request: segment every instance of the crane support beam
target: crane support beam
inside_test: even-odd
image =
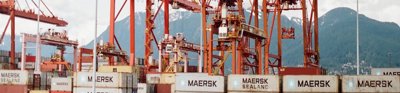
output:
[[[134,1],[136,0],[130,0],[130,57],[129,64],[130,66],[134,66],[135,64],[135,8],[134,10],[135,6],[135,2]]]
[[[59,17],[52,16],[40,15],[39,21],[45,23],[52,24],[58,26],[65,26],[69,24],[64,20],[57,18]],[[30,10],[26,11],[27,10],[19,10],[15,9],[14,11],[15,13],[15,17],[23,18],[26,19],[36,21],[37,19],[37,15],[39,14],[34,14],[36,13]],[[4,14],[7,15],[11,14],[11,12],[9,8],[7,7],[0,7],[0,14]]]

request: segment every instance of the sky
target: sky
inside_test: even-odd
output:
[[[43,1],[55,15],[68,21],[68,26],[64,27],[58,27],[51,25],[42,23],[38,26],[43,29],[54,28],[57,30],[65,30],[69,31],[68,36],[73,40],[78,40],[80,44],[86,44],[91,41],[94,37],[95,21],[95,0],[43,0]],[[400,9],[400,0],[359,0],[359,10],[360,14],[364,14],[368,17],[381,21],[388,22],[394,22],[400,25],[400,12],[398,12]],[[319,16],[323,15],[330,10],[339,7],[348,7],[356,10],[356,4],[357,0],[318,0],[318,8]],[[98,35],[104,31],[108,27],[109,23],[109,12],[110,0],[98,0]],[[16,34],[18,35],[21,33],[37,33],[37,22],[24,19],[16,18]],[[24,9],[36,9],[31,1],[31,0],[17,0],[17,8]],[[145,12],[145,0],[135,0],[135,12]],[[117,20],[117,21],[129,16],[129,0],[128,1]],[[8,15],[0,15],[0,26],[3,30],[6,24],[8,19]],[[116,0],[116,12],[121,7],[124,0]],[[299,13],[282,13],[289,17],[300,17]],[[48,15],[50,14],[42,4],[41,9]],[[244,3],[245,7],[249,7],[250,3],[245,1]],[[155,2],[155,5],[161,4],[159,2]],[[10,34],[9,28],[6,34]],[[169,10],[172,12],[180,10]],[[27,8],[29,4],[30,8]],[[28,3],[24,2],[28,1]]]

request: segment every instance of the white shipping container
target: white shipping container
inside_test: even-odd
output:
[[[371,75],[395,75],[400,76],[400,68],[372,68],[371,71]]]
[[[387,92],[400,93],[400,77],[396,76],[342,76],[342,91],[345,92]]]
[[[176,76],[175,88],[175,92],[224,92],[224,77],[222,76],[193,76],[179,75],[181,76]]]
[[[163,73],[162,75],[161,73],[161,77],[160,84],[171,84],[175,83],[175,74],[167,74]]]
[[[25,68],[28,69],[34,69],[35,65],[35,63],[33,62],[25,62]],[[17,62],[17,68],[21,68],[22,65],[21,62]]]
[[[138,86],[137,93],[150,93],[150,89],[147,85],[146,83],[138,83]]]
[[[51,93],[47,90],[30,90],[29,93]]]
[[[96,93],[133,93],[133,89],[129,88],[96,88]],[[90,87],[74,87],[73,92],[74,93],[93,93],[93,89]]]
[[[208,73],[175,73],[176,76],[209,76]]]
[[[275,75],[228,75],[228,92],[279,92],[279,76]]]
[[[96,81],[96,87],[100,87],[119,88],[128,87],[132,88],[133,87],[137,87],[137,80],[138,80],[136,75],[125,73],[103,73],[97,72],[96,75],[97,78],[95,80],[92,76],[93,73],[91,72],[76,72],[74,76],[74,86],[83,87],[91,87],[92,85],[92,81]]]
[[[98,71],[99,72],[118,72],[131,73],[135,72],[134,69],[135,71],[134,67],[130,66],[99,66]]]
[[[21,85],[27,85],[28,83],[28,71],[14,70],[0,70],[0,85],[5,84]]]
[[[149,84],[159,84],[161,79],[161,74],[146,74],[146,82]]]
[[[89,71],[91,69],[92,65],[92,63],[82,63],[81,66],[81,70],[84,71]],[[78,64],[77,66],[76,64],[76,68],[79,68]]]
[[[70,77],[59,77],[57,78],[52,78],[51,80],[52,84],[51,82],[51,89],[49,90],[54,91],[72,91],[72,78]]]
[[[338,76],[320,75],[285,75],[287,76],[283,76],[283,92],[325,92],[339,92],[339,80]]]

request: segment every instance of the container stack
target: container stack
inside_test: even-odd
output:
[[[132,74],[128,73],[124,73],[112,72],[111,73],[107,72],[96,72],[96,78],[93,78],[92,73],[93,72],[77,72],[75,73],[74,74],[73,92],[76,93],[92,93],[92,89],[93,81],[97,82],[96,83],[96,91],[99,93],[132,93],[135,91],[134,88],[137,88],[137,77]]]
[[[8,65],[9,61],[9,51],[1,50],[0,51],[0,69],[6,69]]]
[[[12,70],[0,70],[0,87],[1,93],[27,93],[28,91],[28,71]]]

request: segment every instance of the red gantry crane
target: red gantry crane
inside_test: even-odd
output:
[[[195,13],[199,13],[201,9],[201,5],[197,2],[193,0],[162,0],[161,4],[160,4],[157,9],[154,13],[152,8],[154,4],[153,0],[146,0],[146,14],[145,45],[145,54],[144,58],[145,62],[145,73],[156,72],[181,72],[176,69],[178,68],[177,62],[184,61],[184,69],[182,72],[186,72],[188,64],[187,61],[187,52],[192,52],[200,54],[200,45],[194,44],[184,40],[183,34],[179,33],[175,36],[170,35],[169,26],[169,5],[172,5],[172,8],[175,9],[182,8],[186,10],[191,11]],[[154,21],[162,7],[164,5],[164,32],[163,37],[164,37],[160,43],[157,42],[157,38],[154,34],[154,27],[155,29]],[[152,57],[153,56],[152,45],[153,40],[157,46],[159,53],[159,64],[154,64]],[[208,8],[212,8],[209,5]]]
[[[264,52],[265,56],[264,58],[265,64],[271,67],[272,73],[282,75],[289,75],[297,74],[308,75],[323,74],[324,70],[320,68],[319,63],[319,54],[318,31],[318,0],[263,0],[262,7],[263,13],[263,17],[265,34],[268,36],[267,39]],[[283,12],[293,12],[296,11],[301,11],[302,21],[302,29],[297,31],[302,31],[303,35],[303,39],[304,67],[283,67],[282,64],[283,61],[282,56],[282,39],[295,39],[295,29],[292,27],[282,27],[281,16]],[[275,26],[277,31],[277,41],[278,54],[270,54],[270,49],[272,36]],[[272,16],[271,24],[268,23],[269,20],[269,16]],[[268,67],[265,70],[265,74],[269,74]]]
[[[39,16],[39,21],[45,23],[52,24],[58,26],[65,26],[69,24],[65,21],[52,14],[54,13],[52,13],[44,2],[40,0],[40,2],[35,2],[32,0],[32,3],[37,7],[36,3],[42,3],[51,14],[50,16],[46,15],[45,15],[43,11],[39,11],[42,13],[36,13],[31,9],[17,9],[15,8],[16,4],[15,5],[15,0],[3,0],[1,1],[0,2],[0,13],[5,15],[9,15],[9,19],[0,39],[0,43],[1,42],[4,36],[4,35],[7,30],[8,26],[10,26],[11,30],[11,47],[10,56],[11,58],[10,63],[10,67],[11,69],[15,69],[15,25],[16,25],[15,21],[15,17],[18,17],[30,20],[34,20],[35,22],[38,18],[38,14]]]
[[[262,74],[264,67],[262,63],[262,43],[266,38],[262,29],[259,29],[258,10],[258,0],[253,0],[252,7],[248,22],[245,20],[245,16],[243,6],[243,0],[225,0],[223,1],[219,1],[217,7],[214,11],[214,14],[212,18],[212,22],[210,24],[206,24],[206,15],[208,15],[205,4],[202,7],[203,34],[204,48],[204,58],[205,70],[208,74],[221,75],[225,75],[224,68],[225,70],[224,64],[228,62],[226,62],[229,56],[231,57],[231,63],[232,65],[231,70],[232,74]],[[202,0],[203,4],[207,2],[206,0]],[[251,45],[250,41],[254,41],[253,45]],[[218,38],[214,38],[216,34]],[[251,23],[254,18],[254,23]],[[253,11],[254,13],[254,17],[253,19]]]

